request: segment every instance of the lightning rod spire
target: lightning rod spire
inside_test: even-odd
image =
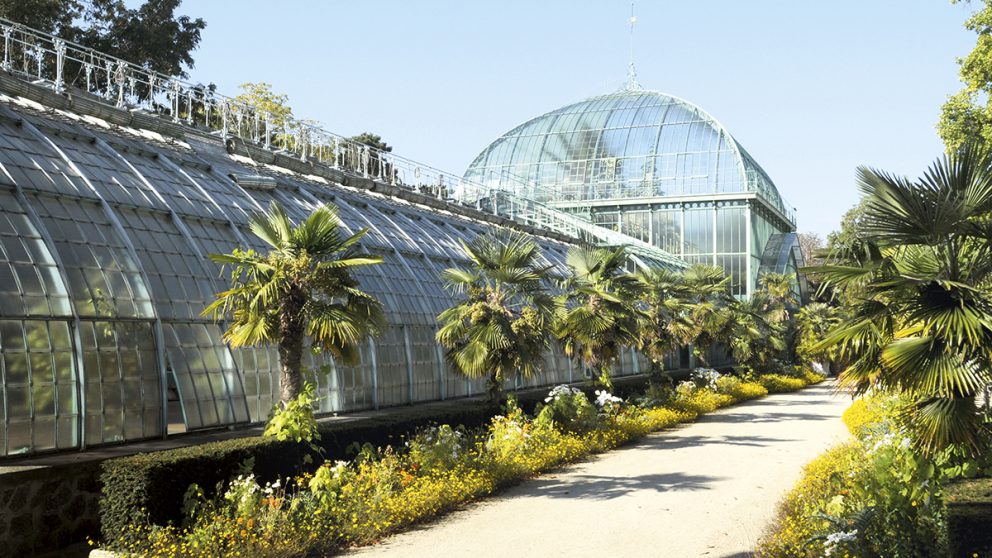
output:
[[[631,14],[629,20],[630,31],[629,44],[629,59],[626,84],[624,89],[631,90],[641,89],[641,85],[637,82],[636,69],[634,61],[634,38],[635,24],[637,20],[634,3],[632,1],[631,6]]]

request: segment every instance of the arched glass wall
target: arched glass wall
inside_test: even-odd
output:
[[[221,339],[224,325],[200,317],[200,312],[229,278],[205,256],[243,246],[264,249],[247,228],[248,216],[278,200],[297,221],[323,203],[335,203],[348,232],[369,228],[362,248],[383,257],[385,263],[358,271],[361,286],[384,302],[389,326],[381,337],[363,344],[360,364],[344,367],[324,355],[307,355],[307,365],[317,380],[320,412],[348,411],[483,393],[483,382],[466,380],[451,370],[434,340],[436,315],[453,302],[438,276],[444,268],[468,264],[459,243],[490,230],[492,225],[411,205],[227,155],[218,141],[197,147],[132,130],[81,122],[80,117],[0,97],[0,440],[0,457],[159,437],[172,432],[264,421],[278,397],[278,355],[273,347],[230,349]],[[557,350],[539,376],[518,385],[540,385],[579,379],[582,373]],[[569,244],[541,238],[546,259],[561,273]],[[249,188],[238,183],[237,177],[265,175],[278,186],[272,189]],[[626,354],[619,373],[632,374],[644,367],[640,356]]]

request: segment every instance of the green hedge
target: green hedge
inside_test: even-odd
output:
[[[219,482],[229,480],[247,458],[254,458],[254,473],[262,479],[270,480],[298,472],[308,447],[290,442],[279,442],[269,438],[248,437],[108,460],[103,463],[101,474],[100,520],[102,537],[107,541],[118,540],[131,524],[165,525],[181,520],[183,497],[189,485],[195,483],[210,493]],[[435,423],[462,424],[468,427],[478,426],[488,421],[495,412],[494,408],[484,403],[467,401],[456,408],[406,407],[401,413],[359,420],[322,423],[320,445],[328,459],[345,458],[352,443],[370,443],[376,446],[396,445],[402,437],[421,427]],[[536,400],[536,393],[528,398]]]
[[[992,556],[992,477],[957,481],[944,486],[944,497],[947,508],[948,537],[952,550],[952,556],[979,556],[983,557]]]

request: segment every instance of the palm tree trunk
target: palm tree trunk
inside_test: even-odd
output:
[[[305,329],[302,313],[305,300],[304,296],[297,296],[289,295],[283,302],[280,309],[279,340],[280,372],[280,404],[285,408],[288,403],[298,398],[302,390],[302,383],[301,364]]]
[[[501,402],[502,394],[502,387],[503,389],[502,375],[499,370],[493,370],[489,378],[487,378],[487,390],[490,403],[495,405]]]
[[[660,388],[673,383],[671,377],[665,370],[663,362],[661,362],[651,359],[650,364],[650,370],[648,376],[648,384],[651,386]]]
[[[294,334],[284,334],[279,344],[279,352],[281,373],[280,374],[280,403],[284,407],[299,396],[302,390],[301,359],[302,361],[303,337],[302,327]]]

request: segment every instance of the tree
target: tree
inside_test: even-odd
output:
[[[387,144],[379,135],[368,132],[364,132],[350,138],[348,140],[371,147],[380,151],[388,152],[392,152],[392,147]]]
[[[447,349],[446,357],[458,372],[470,378],[486,377],[490,401],[500,401],[503,382],[517,374],[528,378],[540,370],[548,343],[549,332],[555,312],[555,301],[546,291],[550,267],[540,264],[540,249],[534,241],[516,233],[491,233],[478,237],[469,244],[461,243],[472,264],[471,269],[449,268],[442,273],[446,286],[462,299],[438,316],[440,327],[436,335],[438,342]]]
[[[780,363],[789,359],[795,329],[792,311],[799,306],[793,290],[795,275],[767,273],[758,278],[758,287],[748,299],[732,302],[727,309],[730,320],[729,334],[725,338],[735,359],[743,368],[756,372],[771,372]]]
[[[379,332],[384,322],[381,304],[372,296],[362,291],[352,273],[356,267],[381,263],[381,258],[361,254],[356,245],[368,230],[364,229],[344,238],[335,206],[320,206],[304,221],[294,225],[280,205],[273,202],[267,213],[253,216],[250,222],[251,232],[271,247],[267,254],[238,249],[229,254],[209,256],[213,261],[233,266],[231,289],[220,293],[201,315],[219,319],[229,316],[233,318],[223,338],[234,347],[273,343],[278,345],[281,369],[281,404],[285,407],[300,395],[302,386],[301,363],[305,338],[310,337],[313,349],[326,351],[345,364],[357,363],[360,341]]]
[[[969,17],[964,24],[965,28],[975,32],[978,36],[975,48],[965,57],[958,60],[960,67],[960,79],[965,85],[959,92],[951,96],[943,106],[937,129],[948,150],[953,151],[967,144],[987,144],[992,138],[992,107],[990,103],[992,91],[992,0],[984,0],[980,9]]]
[[[858,287],[849,313],[816,349],[835,349],[851,363],[841,375],[842,384],[862,393],[873,387],[901,392],[913,401],[904,416],[920,450],[931,453],[958,442],[977,452],[985,450],[988,430],[976,407],[976,396],[992,379],[992,248],[988,239],[992,238],[992,158],[985,149],[967,146],[933,163],[927,172],[915,182],[863,167],[859,169],[859,184],[865,201],[864,230],[873,238],[873,248],[865,258],[851,258],[822,266],[817,271],[823,281],[845,287],[852,283]]]
[[[799,361],[810,365],[821,363],[825,365],[826,373],[835,368],[834,364],[839,361],[839,351],[836,346],[828,347],[821,347],[820,343],[834,329],[842,322],[842,311],[839,307],[823,302],[814,302],[805,305],[798,312],[796,322],[796,355]]]
[[[263,82],[248,82],[238,85],[242,92],[234,98],[235,104],[232,108],[232,116],[236,118],[239,116],[253,120],[258,114],[259,137],[264,138],[267,114],[268,120],[268,132],[271,142],[277,146],[284,146],[289,139],[286,133],[284,126],[293,119],[292,110],[288,103],[288,94],[273,92],[271,84]]]
[[[709,365],[709,354],[712,348],[719,344],[729,345],[733,335],[734,325],[731,309],[735,301],[730,292],[730,279],[721,268],[703,264],[696,264],[683,272],[683,280],[687,289],[688,313],[685,328],[681,334],[685,342],[692,345],[693,353],[704,365]]]
[[[392,152],[392,147],[387,144],[379,135],[368,132],[365,132],[347,139],[353,142],[371,148],[368,152],[359,154],[360,159],[354,162],[355,170],[366,172],[373,177],[387,178],[392,178],[393,170],[391,165],[382,156],[382,152]]]
[[[651,370],[649,374],[649,383],[656,385],[671,382],[664,369],[664,358],[691,341],[685,337],[691,325],[686,321],[689,310],[689,290],[684,281],[681,273],[652,268],[639,270],[634,274],[635,284],[638,301],[641,307],[638,345],[651,361]]]
[[[625,271],[626,255],[623,247],[614,249],[575,247],[569,251],[566,262],[571,271],[570,277],[565,281],[561,315],[556,328],[556,334],[563,342],[566,355],[576,357],[580,363],[598,372],[598,382],[607,389],[612,389],[611,367],[620,356],[623,348],[635,346],[638,341],[639,313],[635,305],[636,279]]]
[[[804,256],[806,264],[810,266],[822,263],[821,253],[825,247],[824,241],[817,233],[807,232],[798,233],[798,238],[799,244]]]
[[[860,244],[871,239],[864,230],[863,223],[866,208],[865,201],[862,200],[844,214],[841,220],[840,229],[828,234],[826,250],[829,253],[850,251]]]
[[[136,8],[128,8],[123,0],[0,0],[0,16],[46,32],[57,34],[63,38],[167,75],[186,77],[186,69],[194,67],[193,51],[198,47],[206,23],[200,18],[192,19],[187,16],[176,16],[175,11],[182,0],[148,0]]]
[[[246,106],[261,114],[268,114],[270,119],[270,125],[274,127],[282,126],[288,120],[292,118],[292,110],[288,103],[288,95],[281,93],[274,93],[271,84],[263,82],[247,82],[239,85],[242,92],[234,98],[237,104]]]
[[[194,66],[192,51],[196,49],[201,39],[201,32],[207,25],[200,17],[194,20],[187,16],[176,16],[175,11],[182,0],[148,0],[135,9],[128,8],[123,0],[90,0],[83,16],[89,25],[78,32],[77,40],[84,45],[161,73],[172,76],[187,77],[186,69]]]
[[[49,33],[66,36],[67,31],[75,37],[76,30],[73,26],[74,21],[82,16],[83,12],[82,2],[75,0],[0,0],[0,16],[23,25]]]

